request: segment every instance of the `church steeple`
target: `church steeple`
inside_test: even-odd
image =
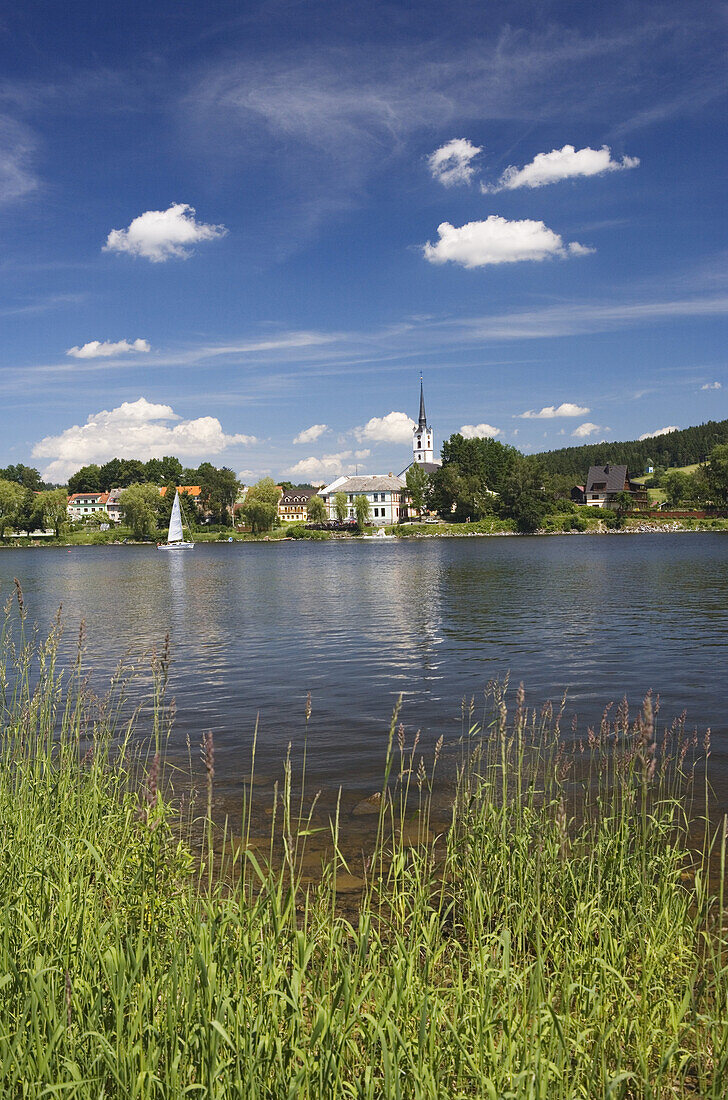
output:
[[[434,454],[433,435],[431,427],[427,424],[422,375],[420,375],[420,404],[418,425],[413,430],[413,447],[414,463],[434,463]]]
[[[420,375],[420,399],[419,422],[418,431],[425,431],[427,427],[424,398],[423,383],[422,375]]]

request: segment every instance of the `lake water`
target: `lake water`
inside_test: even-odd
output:
[[[713,729],[713,774],[722,793],[728,773],[728,722],[725,703],[728,648],[728,535],[715,534],[427,539],[380,543],[352,541],[198,545],[194,552],[176,555],[144,547],[47,548],[0,551],[0,590],[9,594],[15,575],[21,580],[30,616],[45,630],[62,602],[67,652],[72,652],[80,619],[86,622],[87,662],[100,689],[125,653],[140,661],[170,633],[173,656],[171,682],[178,708],[170,754],[185,756],[187,736],[196,748],[203,730],[215,731],[217,781],[233,790],[248,769],[253,729],[259,715],[259,762],[264,773],[279,770],[289,742],[302,746],[306,693],[311,691],[313,711],[308,734],[308,773],[318,785],[367,793],[378,786],[391,711],[400,694],[408,739],[420,728],[423,746],[459,735],[462,697],[475,697],[478,710],[487,681],[510,674],[512,685],[524,681],[529,702],[535,705],[568,691],[569,713],[578,713],[580,730],[600,715],[605,704],[626,695],[636,707],[649,687],[661,695],[662,720],[687,710],[689,723]]]

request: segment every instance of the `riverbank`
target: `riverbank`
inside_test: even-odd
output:
[[[162,754],[174,712],[167,694],[170,653],[165,647],[153,660],[154,685],[144,749],[141,728],[125,724],[116,693],[100,701],[88,688],[82,648],[69,677],[57,664],[57,632],[40,648],[19,638],[15,647],[4,633],[0,663],[9,684],[0,761],[0,986],[0,1091],[7,1096],[60,1093],[75,1100],[203,1094],[209,1097],[451,1097],[723,1097],[728,1068],[728,944],[724,898],[725,832],[689,834],[688,821],[699,819],[710,744],[660,729],[650,695],[638,717],[621,708],[581,741],[560,734],[558,711],[527,709],[519,692],[511,709],[497,689],[491,700],[495,723],[482,734],[465,711],[465,739],[423,753],[395,719],[384,742],[381,792],[368,798],[373,840],[356,860],[341,858],[348,822],[334,805],[326,830],[317,825],[317,796],[286,766],[273,795],[267,832],[257,832],[255,757],[242,794],[243,825],[235,835],[212,812],[221,765],[212,736],[204,733],[197,796],[182,798]],[[433,828],[432,797],[445,761],[457,767],[447,828]]]
[[[608,526],[599,516],[595,509],[587,515],[571,513],[549,517],[545,525],[528,536],[555,535],[587,535],[664,534],[699,532],[728,532],[728,518],[715,517],[674,519],[669,517],[640,518],[639,514],[625,516],[621,527]],[[480,521],[464,523],[410,523],[385,527],[386,533],[405,539],[520,535],[513,521],[490,517]],[[345,531],[313,531],[297,524],[284,526],[262,535],[256,535],[228,530],[209,532],[202,530],[194,534],[194,541],[201,544],[257,543],[300,540],[313,541],[328,541],[334,539],[360,539],[362,534]],[[0,548],[48,547],[125,546],[155,546],[149,540],[136,540],[126,533],[122,538],[118,531],[103,532],[78,532],[59,538],[8,538],[0,542]],[[375,534],[378,528],[366,527],[364,534]]]

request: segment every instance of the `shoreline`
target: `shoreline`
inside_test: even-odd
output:
[[[512,530],[456,530],[434,531],[417,530],[404,532],[391,531],[399,541],[430,539],[513,537],[529,537],[614,536],[656,534],[728,534],[728,521],[723,521],[725,526],[702,526],[698,520],[694,527],[673,522],[669,524],[642,524],[613,529],[598,526],[584,531],[574,530],[561,531],[540,529],[534,532],[523,532]],[[156,543],[133,539],[120,540],[76,542],[48,538],[44,540],[32,537],[26,540],[0,543],[0,550],[37,549],[92,549],[114,547],[137,547],[156,548]],[[212,545],[223,546],[242,543],[248,544],[306,542],[359,541],[363,536],[344,532],[320,532],[328,537],[322,538],[309,537],[297,538],[285,534],[269,536],[236,535],[226,538],[200,538],[195,545]]]

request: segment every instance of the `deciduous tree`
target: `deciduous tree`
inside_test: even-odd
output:
[[[309,500],[307,506],[307,515],[309,523],[324,523],[327,517],[326,511],[326,507],[323,500],[318,494],[314,494]]]
[[[337,521],[341,523],[345,521],[348,515],[348,501],[347,494],[343,492],[336,492],[334,499],[334,511]]]
[[[139,483],[130,486],[121,493],[119,500],[124,521],[131,529],[134,537],[139,539],[156,538],[159,501],[159,491],[157,487],[149,483]]]
[[[407,471],[405,477],[409,497],[413,508],[420,517],[425,508],[430,492],[430,479],[426,471],[418,463],[413,463]]]
[[[371,508],[369,500],[365,494],[362,493],[355,496],[354,507],[356,519],[357,530],[362,531],[369,521],[371,514]]]
[[[6,529],[15,526],[18,514],[23,498],[24,492],[22,486],[15,481],[2,478],[0,482],[0,538],[4,538]]]

